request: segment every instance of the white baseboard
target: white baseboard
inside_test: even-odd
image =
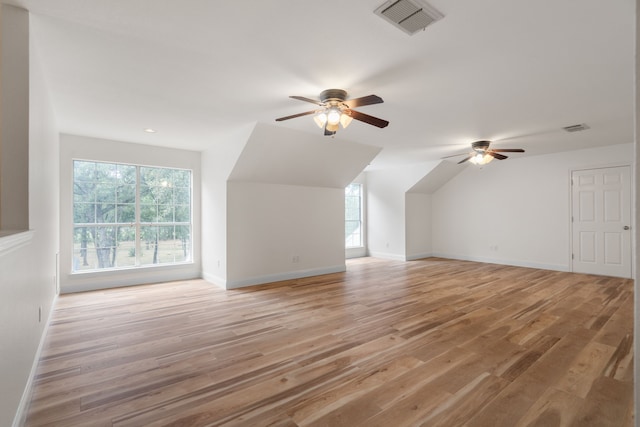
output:
[[[346,264],[314,269],[302,270],[294,271],[270,275],[250,277],[250,278],[235,280],[226,280],[226,289],[235,289],[250,286],[281,281],[334,273],[346,271]]]
[[[226,285],[227,281],[224,279],[220,277],[207,273],[202,272],[202,278],[206,281],[215,285],[223,289],[226,289]]]
[[[404,255],[389,253],[373,251],[370,251],[369,256],[376,258],[388,259],[392,260],[401,261],[405,261],[405,257]]]
[[[51,303],[49,310],[49,314],[42,332],[38,346],[35,354],[30,373],[17,410],[11,427],[21,427],[25,424],[33,389],[33,385],[37,372],[38,365],[44,345],[54,309],[55,303],[57,299],[57,295],[55,295]]]
[[[407,255],[405,258],[406,261],[412,261],[426,258],[433,257],[433,254],[431,253],[425,253],[421,254]]]
[[[483,257],[467,256],[463,256],[439,253],[435,253],[430,256],[436,257],[452,259],[478,262],[512,266],[557,271],[566,272],[570,272],[569,266],[563,265],[547,264],[523,261],[519,261],[500,259]]]

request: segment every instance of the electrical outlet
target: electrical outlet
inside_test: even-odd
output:
[[[292,257],[292,263],[299,263],[300,259],[298,255],[296,255]]]

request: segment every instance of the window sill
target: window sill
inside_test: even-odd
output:
[[[21,247],[27,245],[31,241],[33,236],[36,233],[32,230],[0,230],[0,258],[15,250]]]
[[[95,275],[97,276],[111,273],[114,274],[124,274],[138,271],[142,271],[152,269],[163,269],[178,268],[186,266],[191,266],[195,264],[194,261],[186,261],[184,262],[146,265],[122,267],[118,268],[109,268],[93,270],[87,270],[73,271],[68,274],[71,276],[88,276]]]

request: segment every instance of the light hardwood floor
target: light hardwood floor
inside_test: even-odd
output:
[[[151,285],[61,296],[57,302],[37,374],[27,422],[28,426],[310,426],[632,426],[633,364],[633,284],[631,280],[431,258],[407,263],[366,258],[348,261],[348,272],[283,282],[228,292],[200,280]]]

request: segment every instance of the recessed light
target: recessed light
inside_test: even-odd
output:
[[[146,128],[145,130],[144,128],[144,132],[150,133],[154,133],[158,132],[154,129],[150,128]]]

